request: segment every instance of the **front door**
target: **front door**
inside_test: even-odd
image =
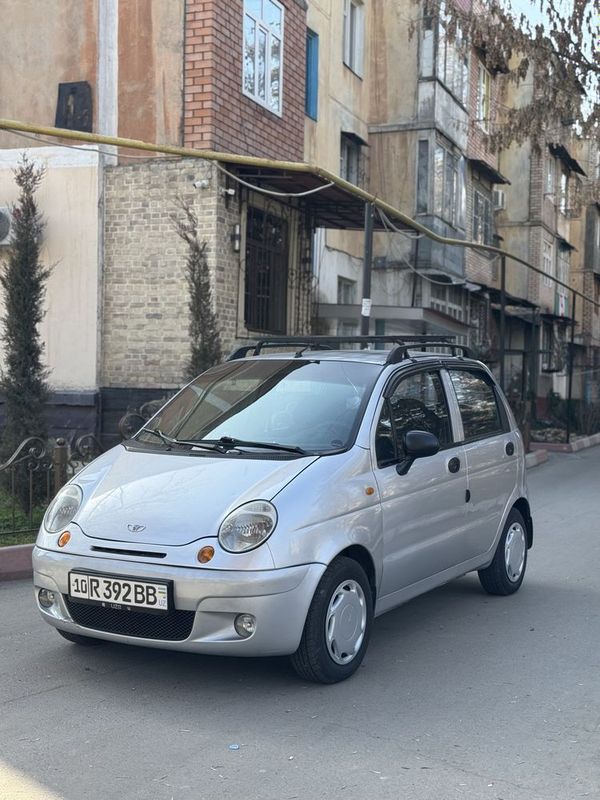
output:
[[[375,447],[377,461],[375,472],[383,509],[384,544],[382,580],[380,592],[381,599],[439,573],[461,562],[463,554],[460,545],[466,518],[466,494],[467,484],[464,448],[455,442],[445,392],[439,372],[431,369],[417,371],[402,378],[384,403],[377,425]],[[436,455],[416,460],[406,475],[399,475],[395,466],[404,455],[402,443],[404,434],[411,430],[424,430],[435,434],[440,442],[440,450]]]

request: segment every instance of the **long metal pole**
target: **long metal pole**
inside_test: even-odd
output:
[[[571,417],[572,395],[573,373],[575,351],[574,350],[574,340],[576,320],[576,296],[573,292],[572,309],[572,317],[570,335],[568,369],[568,389],[566,415],[567,416],[566,425],[566,441],[569,445],[571,434]]]
[[[371,203],[366,203],[365,208],[364,247],[363,278],[362,287],[361,320],[361,335],[369,335],[370,330],[371,298],[371,277],[373,246],[373,207]]]
[[[504,392],[505,386],[505,346],[506,324],[506,263],[505,256],[501,255],[501,289],[500,298],[501,302],[500,321],[500,345],[499,349],[500,369],[500,386]]]

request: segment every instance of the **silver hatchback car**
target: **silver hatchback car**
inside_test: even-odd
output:
[[[304,340],[276,340],[242,348],[223,364],[205,372],[179,392],[135,436],[96,459],[64,487],[47,510],[33,554],[36,599],[43,618],[68,640],[84,645],[108,641],[226,656],[291,655],[293,665],[302,678],[330,684],[348,677],[361,665],[375,617],[456,577],[477,569],[484,590],[501,596],[516,592],[523,581],[533,530],[526,486],[523,442],[507,402],[488,369],[457,346],[420,337],[394,343],[391,349],[342,350],[343,341],[315,336]],[[391,339],[371,337],[360,341],[382,347]],[[267,354],[267,344],[280,349]]]

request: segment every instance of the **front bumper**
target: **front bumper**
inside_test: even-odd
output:
[[[43,618],[54,627],[73,633],[128,644],[217,655],[248,656],[287,655],[295,652],[299,644],[308,610],[317,586],[326,566],[316,563],[281,569],[254,571],[209,570],[198,568],[168,567],[158,565],[72,555],[42,549],[36,546],[33,551],[34,582],[36,598],[41,587],[57,594],[57,601],[49,610],[37,605]],[[86,569],[113,575],[125,575],[150,580],[173,580],[173,599],[176,610],[195,612],[191,632],[186,639],[175,641],[114,633],[77,624],[69,612],[66,600],[68,589],[68,572],[73,569]],[[241,613],[252,614],[256,619],[256,631],[245,640],[236,633],[233,623],[236,616]]]

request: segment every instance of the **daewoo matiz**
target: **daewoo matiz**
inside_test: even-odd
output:
[[[431,342],[426,336],[393,343],[392,349],[341,350],[346,340],[316,338],[268,342],[280,351],[267,353],[267,342],[240,349],[229,361],[200,375],[164,406],[138,434],[97,458],[63,488],[47,510],[33,554],[35,594],[43,618],[68,640],[87,645],[102,640],[210,654],[246,656],[289,655],[302,678],[331,684],[351,676],[363,659],[375,617],[432,588],[477,569],[484,590],[501,596],[516,592],[523,581],[533,530],[525,478],[523,442],[509,407],[490,372],[458,346]],[[378,348],[390,343],[389,337],[369,338]]]

